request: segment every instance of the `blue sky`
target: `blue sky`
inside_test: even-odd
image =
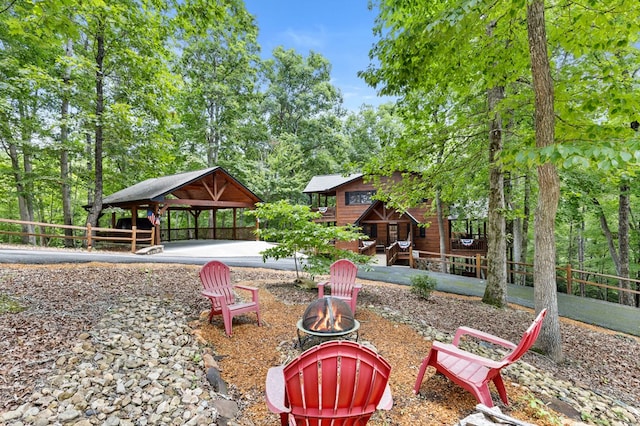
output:
[[[332,66],[332,83],[341,90],[346,109],[357,110],[363,104],[377,105],[388,100],[377,97],[375,91],[357,76],[357,72],[366,69],[369,63],[368,53],[375,41],[372,30],[376,13],[367,9],[367,0],[245,0],[247,11],[255,16],[259,30],[259,40],[263,57],[269,57],[275,47],[282,46],[286,49],[294,49],[297,53],[306,57],[311,50],[321,54],[329,60]]]

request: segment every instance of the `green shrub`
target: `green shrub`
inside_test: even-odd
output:
[[[417,275],[410,276],[411,288],[411,292],[421,298],[428,299],[433,291],[436,287],[436,280],[432,277],[427,274],[421,274]]]
[[[9,297],[8,295],[0,294],[0,314],[9,313],[17,313],[26,309],[21,306],[18,302]]]

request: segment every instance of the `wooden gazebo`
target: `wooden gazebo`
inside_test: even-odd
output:
[[[131,211],[130,226],[137,226],[137,220],[148,219],[156,229],[155,245],[163,240],[198,239],[233,239],[246,240],[255,239],[253,232],[258,224],[248,227],[238,225],[238,210],[253,209],[261,199],[221,167],[213,167],[208,169],[149,179],[105,197],[103,201],[103,212],[111,209],[111,227],[116,228],[118,209]],[[217,218],[219,210],[232,210],[232,227],[220,227]],[[172,213],[187,214],[188,227],[172,225]],[[209,212],[206,226],[199,220],[203,212]],[[141,218],[137,215],[140,210],[145,211],[145,216]]]

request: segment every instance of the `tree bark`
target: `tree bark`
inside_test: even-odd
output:
[[[601,228],[604,236],[607,242],[608,247],[610,255],[616,269],[616,274],[620,276],[621,272],[620,258],[616,247],[615,240],[610,228],[605,214],[599,202],[595,197],[591,200],[596,207],[598,211],[598,216]]]
[[[514,269],[519,272],[515,277],[515,284],[520,285],[526,285],[526,266],[522,265],[527,262],[528,244],[528,235],[530,219],[530,207],[531,189],[529,172],[523,176],[524,181],[523,186],[523,213],[521,217],[516,217],[514,227],[518,231],[514,233],[514,260],[515,264]]]
[[[504,183],[504,176],[498,161],[503,146],[502,133],[502,122],[500,114],[496,108],[498,104],[504,97],[504,87],[496,86],[487,91],[489,111],[492,115],[489,125],[489,194],[488,221],[487,282],[482,302],[502,308],[507,305],[507,274],[506,243],[506,227],[504,215],[505,206]]]
[[[97,226],[100,213],[102,209],[103,183],[103,166],[102,162],[103,130],[104,96],[104,62],[105,54],[104,25],[102,21],[99,22],[96,37],[96,75],[95,79],[96,87],[96,118],[95,129],[94,152],[94,183],[93,204],[86,221],[93,226]]]
[[[438,187],[435,194],[435,199],[437,216],[439,233],[440,261],[441,259],[441,271],[444,273],[449,273],[448,266],[446,260],[446,251],[445,226],[445,221],[443,216],[443,212],[442,203],[440,197],[441,191]]]
[[[556,362],[561,362],[563,358],[557,300],[555,259],[556,255],[555,232],[555,221],[559,197],[559,180],[556,168],[553,164],[547,163],[538,166],[539,193],[534,222],[535,229],[534,282],[534,295],[536,312],[547,309],[547,314],[537,341],[536,346]],[[552,145],[555,141],[554,95],[547,49],[544,7],[544,0],[534,0],[527,6],[527,25],[533,84],[535,99],[535,129],[536,147],[540,148]]]
[[[585,242],[584,233],[585,227],[584,216],[581,214],[577,240],[578,252],[577,256],[578,258],[578,269],[584,272],[585,248]],[[586,278],[585,274],[581,271],[580,276],[581,283],[580,284],[580,296],[585,298],[586,294],[586,288],[584,282],[583,282]]]
[[[60,142],[61,146],[60,159],[61,191],[63,214],[63,221],[65,225],[73,225],[71,205],[71,191],[69,161],[69,155],[67,147],[68,141],[68,123],[69,115],[71,68],[67,66],[63,79],[63,92],[61,110]],[[67,238],[63,239],[65,247],[74,247],[73,233],[73,229],[65,229],[64,233]],[[66,49],[66,56],[70,58],[73,54],[72,46],[73,48],[72,40],[68,39]]]
[[[618,240],[619,250],[619,261],[620,265],[618,273],[621,278],[629,278],[629,257],[630,251],[629,242],[630,220],[629,214],[630,210],[630,187],[628,182],[624,181],[620,186],[619,203]],[[635,306],[635,298],[633,294],[627,291],[619,291],[619,303],[624,305]],[[619,281],[619,286],[621,290],[627,290],[631,289],[631,283],[627,280],[623,279]]]
[[[7,148],[8,153],[11,161],[11,166],[16,188],[20,218],[23,221],[32,222],[33,218],[28,207],[27,196],[28,198],[28,192],[24,184],[24,173],[21,168],[19,150],[17,146],[14,142],[9,142]],[[34,235],[23,235],[21,238],[21,243],[24,244],[35,245],[36,241]],[[33,225],[22,225],[21,227],[23,233],[32,234],[35,232]]]

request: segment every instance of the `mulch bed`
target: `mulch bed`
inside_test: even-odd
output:
[[[224,326],[221,317],[215,317],[212,324],[207,324],[207,311],[203,311],[199,320],[191,324],[199,329],[197,334],[214,349],[220,360],[218,364],[234,398],[241,403],[243,413],[241,423],[248,425],[269,425],[278,424],[279,416],[269,412],[264,402],[264,381],[269,367],[287,363],[302,352],[299,348],[296,323],[302,316],[308,304],[317,298],[317,291],[301,290],[291,283],[260,281],[251,283],[260,287],[260,302],[263,327],[257,327],[254,313],[234,319],[233,335],[230,339],[224,333]],[[412,327],[386,319],[369,308],[359,306],[355,317],[361,322],[359,341],[372,344],[377,350],[393,367],[390,382],[395,405],[391,411],[378,411],[369,422],[372,426],[379,425],[455,424],[458,420],[472,413],[477,402],[470,394],[441,376],[428,371],[418,396],[413,394],[413,388],[421,361],[428,352],[431,344]],[[498,404],[503,412],[520,419],[541,425],[552,424],[538,418],[528,404],[531,398],[523,389],[508,383],[507,390],[512,403],[510,407]],[[376,284],[367,283],[367,289]]]
[[[219,318],[210,325],[205,322],[209,302],[200,296],[199,266],[150,264],[118,265],[92,263],[79,265],[3,265],[0,269],[0,295],[7,295],[27,308],[20,313],[0,315],[0,411],[11,410],[22,404],[54,366],[53,362],[60,354],[70,350],[80,333],[90,330],[107,311],[117,305],[120,298],[133,294],[170,300],[194,314],[190,320],[205,341],[221,359],[222,377],[229,385],[229,393],[242,406],[239,421],[242,425],[277,424],[277,417],[268,411],[264,402],[264,381],[268,367],[284,363],[296,356],[296,323],[309,303],[317,297],[317,293],[300,289],[292,284],[295,276],[294,272],[252,268],[232,268],[232,280],[247,282],[260,287],[261,311],[266,325],[257,328],[254,315],[249,314],[234,321],[233,338],[227,338]],[[392,365],[391,386],[395,405],[391,411],[378,413],[371,421],[371,425],[453,424],[473,411],[476,402],[469,394],[442,377],[427,373],[419,396],[413,395],[412,389],[420,362],[429,350],[430,342],[417,332],[422,326],[429,326],[445,333],[452,333],[459,325],[468,325],[516,342],[533,318],[533,312],[518,308],[496,309],[483,304],[477,299],[434,293],[429,301],[419,300],[403,286],[363,281],[364,287],[359,296],[356,318],[361,322],[360,340],[370,341]],[[559,365],[533,353],[525,354],[523,360],[555,377],[637,406],[640,386],[640,345],[637,338],[562,319],[563,348],[568,362]],[[508,393],[512,403],[510,407],[501,407],[506,414],[540,425],[546,424],[529,405],[532,396],[518,386],[508,383]]]

